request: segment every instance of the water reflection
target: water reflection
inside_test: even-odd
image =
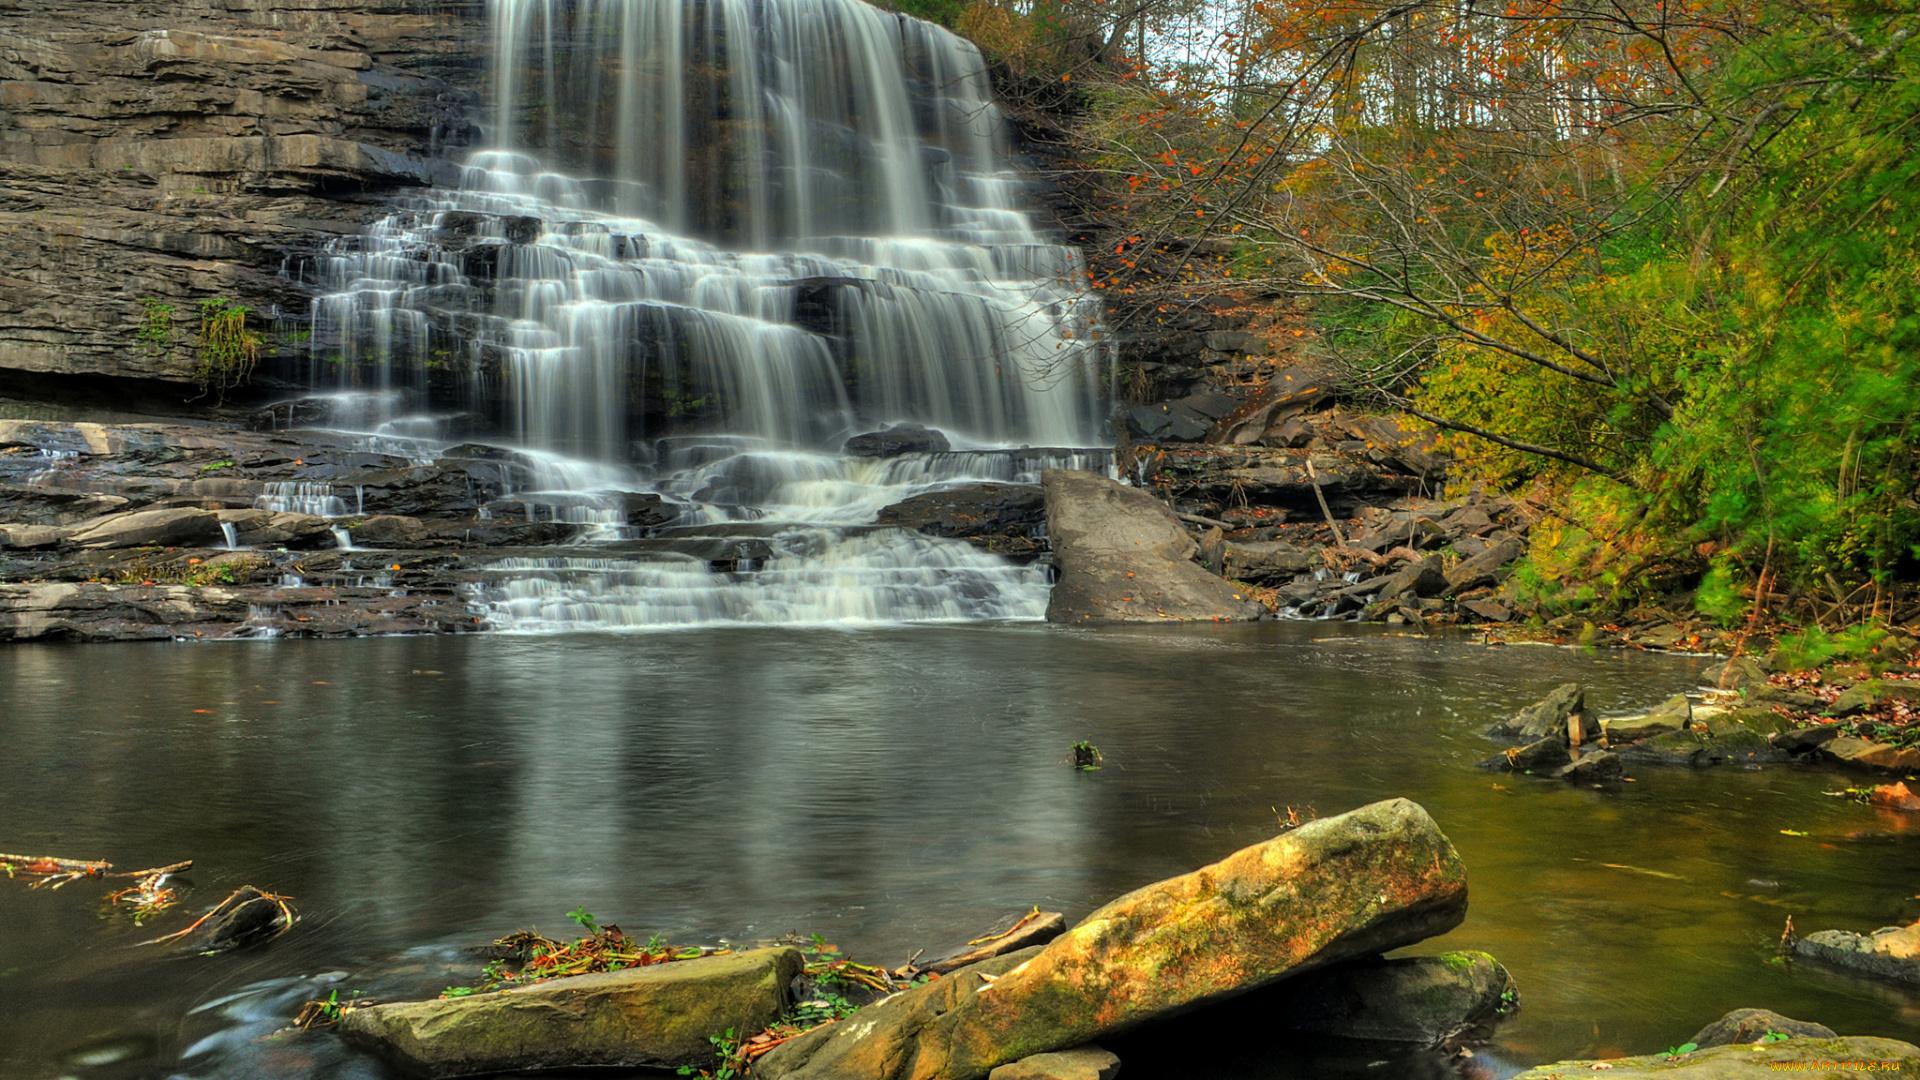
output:
[[[1670,1045],[1733,1006],[1762,1006],[1849,1032],[1920,1036],[1908,993],[1768,963],[1781,923],[1866,929],[1914,916],[1915,846],[1860,806],[1820,795],[1831,775],[1786,770],[1643,773],[1617,793],[1489,775],[1469,766],[1492,750],[1476,728],[1570,678],[1588,681],[1602,710],[1651,704],[1694,683],[1698,660],[1425,642],[1326,625],[1269,624],[1230,628],[1079,631],[1004,625],[854,631],[721,630],[645,636],[256,642],[219,646],[23,646],[0,652],[0,750],[16,767],[0,775],[0,847],[151,866],[194,857],[188,906],[205,907],[247,882],[292,895],[305,918],[293,933],[259,952],[172,961],[129,946],[185,923],[176,915],[140,928],[100,917],[91,883],[50,894],[0,882],[0,1074],[25,1077],[376,1076],[378,1068],[322,1037],[256,1041],[310,986],[426,994],[457,980],[460,960],[444,948],[531,924],[556,932],[577,903],[632,930],[702,941],[820,930],[856,954],[894,962],[1036,902],[1079,915],[1117,894],[1267,837],[1288,805],[1327,814],[1400,793],[1425,803],[1463,852],[1473,877],[1469,922],[1435,947],[1486,947],[1516,971],[1526,1004],[1501,1033],[1497,1053],[1515,1063]],[[1287,1076],[1287,1064],[1193,1062],[1132,1075]],[[1068,745],[1083,738],[1101,746],[1107,767],[1084,775],[1064,765]]]

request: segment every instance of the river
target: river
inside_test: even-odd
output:
[[[1004,914],[1036,904],[1078,917],[1127,889],[1185,871],[1271,835],[1288,807],[1328,816],[1383,797],[1409,796],[1427,807],[1459,848],[1471,872],[1471,913],[1459,930],[1415,949],[1486,948],[1512,968],[1524,998],[1481,1058],[1489,1068],[1668,1047],[1730,1008],[1755,1005],[1850,1032],[1916,1039],[1920,1017],[1907,993],[1772,960],[1782,925],[1864,930],[1916,916],[1919,851],[1893,818],[1823,793],[1846,781],[1812,768],[1646,770],[1607,792],[1474,769],[1495,748],[1477,730],[1570,679],[1587,683],[1602,714],[1643,707],[1696,685],[1705,659],[1407,638],[1348,623],[1082,629],[991,623],[848,630],[748,628],[629,634],[237,642],[214,645],[19,646],[0,652],[0,851],[110,859],[123,869],[195,859],[184,905],[139,927],[105,914],[98,881],[51,891],[0,881],[0,1076],[23,1080],[386,1076],[377,1064],[325,1035],[271,1036],[308,996],[430,994],[464,973],[456,949],[530,924],[557,935],[576,905],[637,933],[708,943],[820,932],[855,957],[899,964],[916,948],[962,941]],[[281,939],[238,954],[173,959],[135,944],[173,929],[244,883],[290,896],[302,919]],[[1282,1058],[1224,1044],[1128,1076],[1296,1076]],[[1078,773],[1065,764],[1071,743],[1098,744],[1106,767]]]

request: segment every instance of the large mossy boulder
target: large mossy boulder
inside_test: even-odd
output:
[[[1242,590],[1193,561],[1199,549],[1173,512],[1148,493],[1085,471],[1048,469],[1042,475],[1049,535],[1060,574],[1047,606],[1047,620],[1058,623],[1145,622],[1259,619],[1266,611]]]
[[[339,1026],[344,1037],[368,1048],[410,1075],[435,1079],[533,1069],[593,1066],[708,1066],[716,1061],[710,1037],[732,1028],[737,1034],[762,1031],[786,1010],[788,986],[804,967],[802,955],[789,947],[726,954],[573,977],[500,992],[457,998],[370,1006],[349,1011]]]
[[[1604,1065],[1606,1080],[1749,1080],[1786,1075],[1855,1075],[1920,1078],[1920,1047],[1896,1040],[1868,1036],[1825,1039],[1794,1039],[1762,1045],[1723,1045],[1676,1056],[1658,1054],[1605,1061],[1566,1061],[1534,1068],[1514,1076],[1510,1080],[1551,1080],[1602,1075],[1593,1066]],[[1870,1061],[1880,1066],[1867,1074],[1861,1066]],[[1834,1063],[1862,1063],[1839,1066]]]
[[[1372,956],[1446,932],[1465,919],[1466,871],[1452,845],[1420,806],[1399,798],[1305,825],[1196,871],[1142,888],[1110,902],[1053,942],[968,968],[897,997],[850,1020],[797,1038],[761,1059],[754,1071],[759,1080],[976,1080],[1002,1064],[1095,1040],[1349,959]]]

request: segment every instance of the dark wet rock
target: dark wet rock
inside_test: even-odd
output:
[[[1909,983],[1920,983],[1920,926],[1882,927],[1868,935],[1839,930],[1826,930],[1787,940],[1786,947],[1795,956],[1816,961],[1860,974]]]
[[[1619,780],[1624,774],[1624,763],[1618,754],[1610,751],[1600,750],[1586,753],[1576,760],[1551,771],[1549,776],[1577,783],[1603,783]]]
[[[176,546],[220,541],[222,535],[216,514],[211,511],[179,507],[113,515],[76,527],[67,541],[79,547],[117,548],[147,546]]]
[[[992,1069],[987,1080],[1116,1080],[1120,1073],[1120,1058],[1097,1045],[1089,1044],[1071,1049],[1035,1055]]]
[[[1447,580],[1441,569],[1441,561],[1439,555],[1432,555],[1405,567],[1391,575],[1381,584],[1377,597],[1381,601],[1389,601],[1407,597],[1427,598],[1437,596],[1447,588]]]
[[[1103,907],[1046,946],[1010,954],[906,992],[855,1023],[831,1025],[795,1039],[761,1059],[754,1072],[761,1080],[847,1078],[866,1080],[975,1080],[1001,1065],[1072,1046],[1266,986],[1300,970],[1373,955],[1447,931],[1465,918],[1466,874],[1452,846],[1420,807],[1405,800],[1392,800],[1310,823],[1190,874],[1139,889]]]
[[[1193,561],[1198,548],[1176,516],[1148,493],[1087,472],[1051,469],[1042,473],[1049,533],[1060,575],[1049,600],[1047,621],[1069,623],[1186,620],[1253,620],[1262,617],[1266,609]]]
[[[1487,730],[1488,737],[1532,742],[1543,738],[1558,737],[1563,743],[1570,741],[1569,719],[1577,715],[1581,720],[1583,737],[1597,738],[1601,732],[1599,722],[1587,713],[1585,707],[1585,687],[1570,682],[1557,688],[1546,698],[1524,709],[1508,720],[1497,723]]]
[[[1852,737],[1840,737],[1828,741],[1820,747],[1820,752],[1825,759],[1844,765],[1867,770],[1907,772],[1920,771],[1920,749],[1899,747]]]
[[[1524,553],[1525,545],[1519,538],[1509,537],[1499,541],[1483,552],[1463,560],[1446,574],[1446,592],[1450,595],[1458,595],[1473,589],[1497,584],[1499,570]]]
[[[333,533],[334,523],[331,519],[314,515],[253,509],[249,510],[228,510],[218,512],[219,521],[234,526],[237,544],[249,547],[281,547],[295,549],[328,548],[337,546],[337,540]]]
[[[1457,605],[1459,609],[1479,618],[1491,622],[1510,622],[1515,616],[1515,612],[1507,606],[1496,601],[1482,599],[1462,601]]]
[[[989,932],[986,939],[917,966],[921,971],[942,975],[1004,954],[1051,941],[1067,930],[1067,922],[1063,914],[1055,912],[1039,912],[1031,917],[1015,916],[1005,920],[1003,925]]]
[[[174,952],[199,954],[229,951],[268,940],[287,929],[291,921],[291,910],[283,900],[247,885],[233,893],[184,936],[167,943]]]
[[[977,483],[939,490],[915,496],[880,510],[877,524],[912,529],[930,535],[966,539],[978,546],[1026,562],[1042,552],[1047,510],[1040,485]]]
[[[1429,1048],[1443,1047],[1517,1007],[1518,994],[1509,972],[1495,958],[1483,952],[1451,952],[1433,956],[1355,961],[1289,980],[1262,994],[1262,1002],[1278,1025],[1316,1038],[1337,1038]]]
[[[1744,1008],[1730,1011],[1721,1018],[1701,1029],[1690,1041],[1702,1049],[1725,1045],[1752,1044],[1771,1034],[1783,1035],[1793,1038],[1833,1039],[1838,1034],[1824,1025],[1795,1020],[1764,1009]]]
[[[1133,408],[1126,413],[1126,423],[1131,435],[1144,440],[1175,442],[1195,442],[1206,438],[1214,426],[1216,419],[1194,409],[1183,402],[1175,401]]]
[[[1766,685],[1768,678],[1767,673],[1752,656],[1734,657],[1723,663],[1711,666],[1702,672],[1702,680],[1707,685],[1726,690],[1739,690],[1754,686]]]
[[[1634,741],[1685,729],[1690,725],[1693,715],[1691,701],[1684,695],[1675,695],[1657,708],[1642,716],[1601,720],[1602,731],[1608,742],[1615,744]]]
[[[420,540],[430,531],[418,518],[390,515],[376,515],[342,524],[355,546],[374,548],[395,548]]]
[[[1550,735],[1480,762],[1481,767],[1526,773],[1546,773],[1568,764],[1572,759],[1567,738]]]
[[[1274,586],[1291,582],[1296,575],[1321,567],[1324,563],[1320,552],[1306,550],[1283,541],[1261,542],[1226,542],[1222,556],[1226,577],[1256,585]]]
[[[25,525],[64,526],[102,517],[114,512],[132,508],[130,500],[125,497],[49,486],[0,483],[0,521]]]
[[[1595,1064],[1605,1064],[1609,1080],[1758,1080],[1782,1076],[1782,1069],[1815,1074],[1835,1062],[1897,1061],[1901,1076],[1920,1069],[1920,1047],[1890,1039],[1857,1036],[1831,1039],[1793,1039],[1769,1045],[1757,1053],[1752,1046],[1729,1045],[1700,1049],[1676,1059],[1664,1053],[1603,1061],[1573,1060],[1539,1066],[1516,1075],[1509,1080],[1561,1080],[1566,1077],[1600,1075],[1591,1070]]]
[[[952,445],[943,433],[918,424],[902,423],[877,431],[853,436],[844,444],[843,453],[858,457],[889,458],[909,453],[936,453],[949,451]]]
[[[1243,331],[1227,330],[1206,332],[1204,339],[1206,348],[1216,351],[1263,355],[1271,351],[1268,343],[1258,335]]]
[[[449,999],[379,1005],[350,1010],[338,1027],[342,1035],[416,1076],[437,1078],[534,1069],[599,1066],[711,1067],[717,1062],[710,1037],[728,1029],[745,1034],[762,1030],[778,1018],[787,1006],[787,987],[805,966],[798,950],[778,947],[572,977],[501,992]]]
[[[1841,735],[1839,727],[1834,725],[1828,725],[1788,730],[1772,737],[1771,742],[1775,747],[1796,755],[1814,752]]]

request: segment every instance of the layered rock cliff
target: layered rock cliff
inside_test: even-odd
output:
[[[0,394],[52,397],[137,397],[143,407],[175,407],[192,393],[198,305],[216,297],[246,306],[266,360],[299,354],[309,296],[281,272],[289,256],[361,229],[384,192],[457,180],[453,157],[474,141],[485,23],[480,0],[179,0],[175,2],[0,0]]]

